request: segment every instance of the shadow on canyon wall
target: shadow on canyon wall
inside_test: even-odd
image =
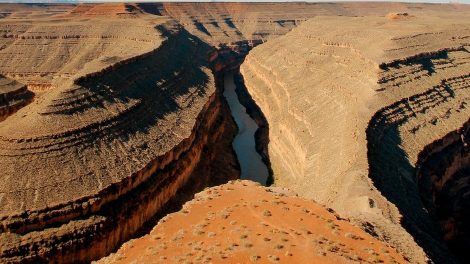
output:
[[[441,104],[454,99],[454,92],[443,80],[441,84],[423,92],[401,100],[379,110],[372,118],[366,131],[368,144],[369,176],[373,181],[378,190],[391,202],[396,205],[403,217],[400,222],[435,263],[459,263],[444,241],[436,220],[423,204],[423,197],[419,195],[422,182],[416,178],[416,168],[409,162],[408,155],[401,147],[401,133],[406,133],[410,136],[414,135],[419,127],[413,129],[407,132],[400,131],[400,126],[419,115],[422,115]],[[416,63],[420,64],[431,73],[435,70],[430,58],[418,58],[417,60],[407,61],[405,63]],[[397,62],[386,66],[381,64],[382,70],[386,67],[399,67]],[[443,58],[448,55],[439,53],[438,57]]]
[[[142,233],[146,226],[154,225],[156,220],[172,208],[178,208],[195,194],[208,186],[218,185],[239,177],[239,168],[231,144],[236,132],[236,127],[221,93],[217,90],[208,100],[204,107],[198,115],[190,137],[185,139],[162,157],[156,157],[140,171],[107,187],[94,197],[87,197],[83,199],[94,199],[93,209],[72,205],[63,210],[56,208],[55,214],[63,213],[60,216],[34,219],[21,219],[11,225],[8,232],[12,234],[11,241],[1,244],[0,261],[11,261],[20,260],[24,263],[74,262],[81,263],[100,258],[114,251],[124,242]],[[106,112],[109,105],[120,103],[127,106],[129,102],[134,102],[124,112],[100,123],[95,123],[82,129],[68,132],[60,136],[80,137],[84,145],[93,143],[96,138],[110,138],[125,142],[134,134],[146,134],[155,122],[170,113],[178,111],[182,107],[177,99],[182,95],[207,96],[204,87],[210,85],[207,71],[211,66],[207,59],[209,54],[214,49],[182,29],[177,33],[161,32],[169,37],[160,47],[153,51],[133,58],[77,79],[74,86],[63,93],[73,93],[78,90],[84,91],[91,96],[82,97],[64,96],[81,102],[55,102],[44,115],[68,116],[78,114],[90,109]],[[162,158],[166,165],[161,166]]]

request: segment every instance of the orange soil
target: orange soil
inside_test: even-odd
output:
[[[248,181],[235,181],[224,185],[208,189],[200,193],[179,212],[169,215],[160,221],[150,234],[127,243],[116,253],[99,261],[99,263],[248,263],[347,263],[351,262],[374,263],[406,263],[405,259],[390,247],[374,238],[362,230],[312,201],[294,196],[288,196],[277,190],[265,188]]]

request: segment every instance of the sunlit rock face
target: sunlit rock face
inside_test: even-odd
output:
[[[174,18],[192,34],[215,46],[221,43],[229,43],[241,41],[254,40],[269,41],[287,33],[308,19],[319,16],[346,16],[350,17],[370,15],[402,18],[406,14],[437,12],[438,16],[458,13],[462,11],[462,7],[453,5],[404,4],[400,3],[315,3],[297,2],[275,3],[223,3],[219,2],[211,3],[165,2],[163,3],[144,3],[138,4],[138,8],[145,12],[161,16],[168,16]]]
[[[265,115],[269,124],[269,154],[275,184],[292,188],[304,196],[312,198],[362,222],[372,222],[376,233],[408,254],[411,259],[422,263],[426,258],[421,246],[437,262],[454,259],[443,241],[434,217],[425,210],[419,190],[421,184],[416,179],[418,155],[429,144],[466,123],[470,114],[467,108],[470,61],[470,49],[466,40],[469,34],[468,13],[463,12],[453,18],[410,15],[390,19],[386,17],[334,18],[330,17],[312,18],[285,35],[253,49],[240,67],[246,87]]]

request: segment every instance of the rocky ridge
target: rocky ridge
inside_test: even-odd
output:
[[[226,184],[209,188],[195,195],[195,199],[185,204],[181,211],[168,215],[159,222],[149,234],[126,243],[115,253],[96,263],[131,263],[135,261],[141,263],[172,263],[181,262],[204,263],[350,263],[406,263],[405,259],[393,249],[341,218],[330,209],[326,209],[311,201],[298,197],[287,189],[261,187],[250,181],[233,181]]]

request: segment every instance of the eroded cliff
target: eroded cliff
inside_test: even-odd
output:
[[[131,237],[159,212],[167,201],[190,180],[198,182],[193,191],[238,177],[238,165],[230,145],[236,129],[220,93],[216,91],[216,81],[207,57],[212,48],[166,18],[163,22],[145,30],[152,37],[153,50],[140,49],[139,54],[126,53],[129,58],[114,58],[117,62],[106,61],[103,66],[98,67],[91,58],[86,61],[91,65],[86,66],[75,75],[64,77],[57,72],[49,72],[40,77],[62,78],[58,85],[41,92],[36,101],[2,122],[0,128],[2,180],[0,200],[0,260],[7,262],[61,262],[85,262],[104,256]],[[78,54],[70,54],[69,61],[78,61],[85,52],[77,50]],[[61,71],[70,64],[56,62]],[[105,48],[101,55],[113,53],[112,48]],[[15,58],[0,56],[3,60],[13,63]],[[34,67],[30,65],[24,67],[24,72],[30,72]],[[4,74],[18,77],[10,71]],[[23,69],[10,67],[18,71]]]
[[[26,86],[12,79],[0,75],[0,121],[2,121],[12,114],[31,102],[34,96],[32,92],[28,91]]]
[[[445,244],[433,218],[424,210],[415,176],[418,154],[429,144],[465,124],[469,114],[466,108],[469,65],[468,11],[462,10],[454,18],[417,16],[391,20],[386,17],[342,18],[322,17],[309,20],[285,35],[253,49],[240,68],[246,87],[264,114],[269,124],[269,156],[276,185],[289,187],[354,219],[366,229],[394,245],[414,262],[426,262],[426,255],[438,262],[451,262],[455,261]],[[371,25],[366,29],[361,27],[365,22]]]

